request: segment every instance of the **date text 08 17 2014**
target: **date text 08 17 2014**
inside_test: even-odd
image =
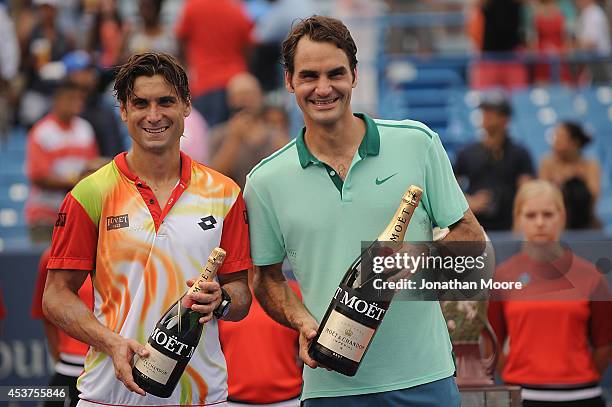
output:
[[[35,386],[0,386],[0,401],[63,401],[67,398],[69,393],[67,386],[41,386],[37,387]]]

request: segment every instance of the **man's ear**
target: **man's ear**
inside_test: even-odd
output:
[[[284,74],[284,78],[285,86],[286,90],[290,93],[294,93],[295,92],[293,87],[291,83],[292,78],[292,74],[290,74],[288,70],[285,70]]]
[[[126,104],[122,102],[120,102],[120,116],[122,121],[127,123],[127,117]]]
[[[358,72],[356,67],[353,71],[353,79],[352,88],[355,88],[357,86]]]
[[[191,101],[188,101],[186,104],[186,106],[184,112],[184,117],[188,117],[190,115],[192,107]]]

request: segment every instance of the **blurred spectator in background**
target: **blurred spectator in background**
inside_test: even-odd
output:
[[[99,0],[97,12],[94,17],[94,23],[90,29],[88,51],[97,55],[96,59],[99,66],[104,69],[109,69],[114,67],[119,63],[126,33],[130,29],[123,21],[117,7],[117,0]]]
[[[85,94],[85,104],[80,116],[92,125],[95,136],[99,154],[104,157],[111,159],[116,155],[125,150],[123,138],[120,129],[119,119],[112,106],[106,103],[99,88],[98,73],[89,54],[82,50],[77,50],[66,55],[62,60],[65,65],[67,80],[78,85]]]
[[[63,82],[57,88],[54,95],[52,111],[34,125],[28,136],[26,156],[26,164],[27,174],[32,184],[25,208],[25,215],[30,231],[30,237],[33,242],[50,242],[54,225],[64,221],[58,211],[65,195],[78,181],[81,173],[87,166],[89,161],[95,159],[98,155],[93,127],[85,120],[79,117],[85,102],[85,94],[79,85],[71,82]]]
[[[480,0],[480,6],[484,17],[483,52],[509,52],[517,50],[522,45],[523,41],[521,34],[520,19],[522,2],[519,0]]]
[[[3,295],[1,284],[0,286],[0,338],[2,337],[3,333],[3,323],[2,321],[6,318],[7,312],[4,302],[4,293]]]
[[[184,133],[180,140],[180,149],[191,157],[194,161],[209,165],[210,153],[209,151],[210,147],[209,130],[206,121],[196,109],[192,109],[188,117],[185,118]]]
[[[579,49],[586,50],[590,50],[602,55],[606,55],[610,53],[611,49],[609,23],[606,14],[599,4],[597,0],[575,0],[576,5],[579,9],[579,13],[576,28],[576,45]]]
[[[278,128],[278,120],[272,123],[266,122],[265,117],[273,117],[274,113],[264,115],[263,96],[260,84],[254,76],[248,73],[241,73],[232,78],[228,84],[227,91],[228,106],[231,113],[230,120],[211,129],[211,167],[230,177],[243,188],[246,180],[246,176],[255,165],[281,147],[289,141],[288,128]]]
[[[225,89],[230,79],[237,74],[247,70],[246,56],[251,43],[251,31],[253,24],[238,3],[231,0],[186,0],[176,26],[176,34],[181,43],[188,67],[188,71],[194,107],[202,114],[209,126],[214,126],[227,120],[229,116]]]
[[[558,124],[554,131],[554,137],[551,153],[542,160],[539,172],[539,177],[552,182],[561,189],[565,198],[565,204],[567,211],[567,229],[576,229],[594,228],[600,226],[595,216],[595,207],[601,191],[601,171],[599,163],[593,159],[585,158],[582,153],[583,148],[591,141],[591,136],[576,122],[566,121]]]
[[[264,106],[262,114],[264,122],[272,129],[275,130],[282,135],[282,143],[285,143],[289,141],[289,130],[290,126],[288,113],[283,107],[279,106],[269,105]]]
[[[53,386],[68,386],[68,402],[70,407],[75,407],[79,400],[76,384],[79,376],[83,372],[85,357],[89,349],[89,345],[72,338],[45,318],[42,308],[42,301],[47,275],[47,264],[50,253],[50,247],[44,251],[40,259],[37,279],[33,297],[31,313],[33,318],[42,320],[49,352],[55,363],[54,368],[55,372],[48,385]],[[89,309],[93,309],[94,298],[91,278],[89,274],[78,292],[78,296],[86,305]],[[42,405],[46,407],[65,407],[65,401],[47,401]]]
[[[505,93],[500,91],[492,91],[484,94],[480,106],[482,113],[482,125],[484,132],[482,139],[467,146],[458,153],[454,168],[455,173],[466,195],[470,207],[485,230],[510,230],[512,223],[512,204],[516,191],[520,184],[534,175],[534,171],[531,158],[527,150],[522,146],[512,141],[508,133],[508,126],[511,120],[512,110],[510,103]]]
[[[252,290],[253,272],[249,271],[249,286],[254,299],[247,317],[238,324],[219,320],[219,337],[228,368],[228,407],[239,407],[253,405],[267,405],[279,407],[298,407],[302,384],[302,363],[298,356],[298,332],[280,324],[268,316],[256,299]],[[289,285],[301,301],[302,299],[297,282],[293,280],[288,280]]]
[[[45,69],[51,66],[50,63],[58,61],[73,48],[74,39],[69,37],[59,26],[57,19],[58,0],[34,0],[33,4],[37,7],[36,21],[29,32],[24,34],[26,38],[23,50],[23,68],[26,74],[26,90],[22,96],[20,108],[20,122],[29,127],[50,110],[53,91],[53,81],[46,78]]]
[[[480,4],[480,0],[472,0],[467,8],[466,19],[465,32],[471,42],[471,50],[477,54],[481,52],[483,47],[484,27],[484,18]]]
[[[597,0],[575,0],[579,13],[576,24],[575,39],[575,45],[576,49],[594,53],[599,56],[609,56],[611,51],[610,31],[608,19],[604,11]],[[610,64],[605,61],[596,61],[588,64],[589,72],[584,73],[587,75],[586,81],[601,82],[605,82],[611,77],[610,72]]]
[[[483,89],[502,86],[508,89],[521,88],[526,86],[528,82],[526,67],[521,63],[513,61],[517,56],[513,54],[524,44],[521,32],[521,14],[522,0],[478,0],[481,15],[472,14],[472,18],[480,22],[473,27],[482,27],[482,35],[475,32],[471,33],[475,38],[482,39],[482,46],[481,51],[485,54],[481,61],[475,61],[470,73],[470,85],[477,89]]]
[[[21,0],[23,1],[9,3],[9,9],[10,13],[13,17],[21,52],[22,57],[28,52],[28,43],[30,34],[38,21],[38,17],[36,8],[32,0]]]
[[[283,76],[280,61],[281,44],[289,32],[294,21],[299,18],[306,18],[314,14],[316,10],[311,0],[266,0],[269,5],[268,9],[256,22],[253,34],[255,45],[251,55],[250,70],[259,80],[265,93],[283,87]]]
[[[129,33],[126,42],[124,59],[133,54],[139,54],[147,52],[160,52],[178,56],[179,50],[177,41],[172,30],[165,27],[161,24],[160,16],[163,5],[163,0],[139,0],[138,7],[141,23],[133,32]]]
[[[15,28],[12,18],[4,4],[0,0],[0,39],[2,42],[2,47],[0,47],[0,60],[3,64],[0,64],[0,80],[9,81],[13,79],[17,75],[17,71],[19,67],[20,58],[19,51],[19,45]]]
[[[66,32],[75,42],[75,46],[77,49],[86,47],[87,31],[84,31],[83,28],[88,28],[83,18],[85,14],[83,9],[86,7],[86,3],[91,3],[92,0],[61,0],[58,3],[58,23],[65,33]]]
[[[2,146],[4,139],[7,135],[13,118],[12,111],[12,107],[15,101],[15,95],[12,83],[17,76],[20,59],[19,46],[13,22],[4,5],[0,2],[0,96],[0,146]]]
[[[534,7],[533,22],[534,36],[531,48],[535,51],[539,52],[541,56],[556,57],[560,57],[565,53],[567,41],[566,26],[565,18],[560,8],[557,0],[536,0]],[[539,63],[534,66],[534,82],[550,82],[551,78],[551,65],[546,63]],[[568,83],[572,81],[566,64],[557,65],[561,81]]]
[[[564,229],[565,211],[562,196],[557,187],[547,181],[535,180],[523,184],[517,194],[514,207],[515,228],[522,233],[525,242],[522,251],[500,265],[496,272],[496,279],[502,281],[524,281],[525,287],[516,298],[506,297],[501,301],[489,301],[488,317],[501,345],[509,341],[509,351],[500,357],[498,367],[505,383],[522,386],[523,407],[605,407],[598,381],[612,359],[612,325],[610,319],[612,304],[606,280],[593,265],[558,243]],[[543,296],[537,297],[540,292],[548,293]],[[552,301],[550,293],[556,294]]]

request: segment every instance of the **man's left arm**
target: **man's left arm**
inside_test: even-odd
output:
[[[246,269],[241,271],[224,274],[218,274],[219,282],[204,282],[200,283],[201,291],[190,295],[190,299],[195,302],[190,309],[202,314],[199,320],[200,323],[205,323],[214,318],[214,312],[219,306],[223,300],[221,287],[228,294],[231,300],[229,307],[229,312],[221,319],[232,321],[238,321],[244,318],[248,313],[251,303],[251,293],[248,284],[248,273]],[[191,287],[195,281],[195,279],[187,281],[187,285]]]
[[[251,304],[251,292],[248,285],[248,270],[252,268],[252,262],[250,256],[249,230],[245,202],[237,186],[233,192],[239,191],[233,204],[223,219],[223,229],[219,246],[225,250],[227,255],[217,274],[218,282],[202,283],[207,287],[202,291],[210,293],[210,296],[195,301],[203,304],[203,312],[195,305],[191,308],[205,315],[200,318],[200,322],[206,322],[215,316],[222,319],[232,321],[239,321],[247,315]],[[218,307],[224,301],[222,289],[229,298],[229,310],[226,303],[220,308]]]
[[[441,240],[445,242],[463,241],[476,242],[484,242],[485,240],[484,231],[471,210],[472,209],[467,209],[465,212],[463,217],[457,222],[449,226],[450,232]]]
[[[219,279],[221,286],[227,293],[231,299],[231,303],[228,314],[222,320],[234,321],[238,321],[246,317],[249,311],[252,299],[251,292],[248,285],[248,270],[244,270],[238,272],[219,275]]]
[[[478,242],[484,242],[484,231],[476,219],[466,200],[462,191],[458,184],[448,157],[437,134],[433,134],[431,143],[426,160],[424,185],[425,193],[423,201],[424,208],[428,213],[433,222],[441,228],[449,227],[450,231],[441,241],[445,242],[459,241]]]

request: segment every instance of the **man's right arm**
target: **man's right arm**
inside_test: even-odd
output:
[[[311,315],[287,282],[282,272],[282,263],[279,263],[270,265],[254,267],[254,291],[257,299],[265,311],[276,321],[299,332],[299,356],[305,364],[312,368],[316,368],[318,365],[308,354],[308,347],[316,335],[318,327],[318,324],[312,315]]]
[[[145,392],[134,382],[131,372],[133,356],[137,354],[141,356],[147,356],[148,352],[143,345],[134,340],[124,338],[101,324],[95,317],[92,312],[82,301],[78,296],[78,291],[87,277],[88,271],[76,270],[49,270],[45,287],[43,299],[43,310],[46,318],[71,336],[88,344],[96,349],[105,353],[112,358],[115,369],[115,376],[131,391],[145,396]]]

